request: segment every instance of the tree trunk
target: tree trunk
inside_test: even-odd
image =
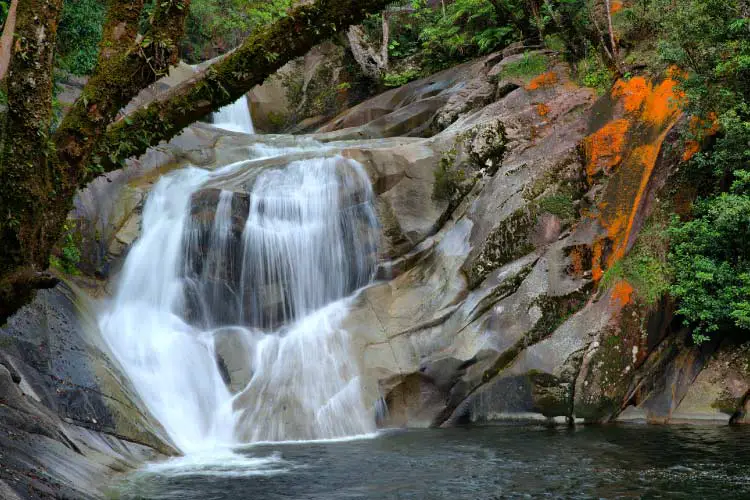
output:
[[[49,249],[40,244],[50,234],[60,232],[49,216],[49,206],[56,195],[55,188],[57,181],[49,164],[55,160],[49,139],[52,110],[53,80],[53,62],[57,30],[63,0],[25,0],[18,5],[15,38],[7,80],[8,110],[4,127],[4,139],[0,169],[0,283],[0,324],[4,323],[7,316],[30,299],[35,288],[52,284],[54,280],[43,272],[48,266]]]
[[[619,72],[619,53],[615,35],[613,26],[610,0],[605,0],[606,14],[608,22],[608,27],[613,58],[614,58],[614,62]]]
[[[12,46],[14,31],[15,31],[16,15],[18,0],[12,0],[5,23],[0,41],[0,80],[4,79],[7,73],[9,67],[12,51]]]
[[[381,62],[383,71],[387,71],[389,63],[389,55],[390,33],[390,17],[387,10],[382,13],[382,29],[383,33],[382,37],[381,54]]]

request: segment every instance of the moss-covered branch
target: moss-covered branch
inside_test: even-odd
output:
[[[147,148],[173,137],[184,128],[219,108],[238,99],[256,85],[262,82],[287,62],[304,54],[314,46],[332,36],[339,31],[362,21],[368,13],[380,11],[388,4],[388,0],[319,0],[313,4],[299,7],[274,23],[251,36],[234,52],[195,77],[176,87],[160,99],[139,110],[110,128],[98,150],[97,155],[101,166],[106,170],[118,169],[124,159],[144,153]]]
[[[137,40],[138,23],[143,5],[143,0],[133,2],[113,0],[110,4],[97,68],[73,108],[64,119],[54,138],[58,155],[70,178],[69,183],[74,190],[86,177],[86,168],[91,152],[119,111],[143,89],[152,83],[168,69],[169,65],[175,61],[177,52],[176,46],[184,31],[184,25],[190,0],[168,0],[164,2],[157,2],[150,29],[142,40]]]

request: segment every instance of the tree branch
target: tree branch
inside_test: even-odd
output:
[[[95,73],[87,84],[81,95],[56,132],[54,138],[60,161],[72,177],[69,184],[74,190],[87,176],[86,171],[91,153],[119,111],[144,88],[151,84],[166,71],[177,55],[177,43],[182,36],[190,0],[169,0],[157,3],[150,29],[142,41],[137,41],[138,23],[144,0],[132,2],[124,0],[111,0],[110,5],[101,52]]]
[[[360,23],[368,13],[381,11],[391,0],[319,0],[313,4],[300,6],[286,16],[251,36],[234,52],[189,80],[176,87],[160,98],[110,127],[96,153],[104,170],[118,169],[126,158],[142,154],[150,147],[175,136],[185,127],[206,116],[214,110],[233,102],[262,82],[289,61],[304,54],[314,46],[329,38],[341,29]]]

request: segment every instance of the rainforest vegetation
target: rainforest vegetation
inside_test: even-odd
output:
[[[242,95],[286,63],[327,38],[346,47],[354,42],[345,35],[350,25],[359,25],[356,40],[371,59],[360,69],[371,93],[394,87],[521,42],[525,50],[544,48],[565,58],[579,83],[605,94],[616,80],[645,75],[658,79],[668,74],[679,80],[683,107],[691,122],[682,132],[684,142],[696,145],[680,167],[681,185],[692,187],[690,209],[666,208],[666,215],[645,234],[660,241],[658,245],[641,244],[614,270],[645,288],[644,296],[655,301],[666,292],[677,301],[679,313],[693,329],[697,343],[727,331],[750,333],[750,0],[417,0],[400,2],[324,0],[314,2],[218,0],[179,0],[128,2],[96,0],[19,0],[16,13],[11,2],[0,2],[6,29],[14,38],[3,49],[10,59],[10,70],[3,80],[2,157],[0,164],[0,322],[31,298],[35,289],[52,286],[56,278],[46,270],[51,256],[67,245],[64,222],[76,189],[101,173],[118,168],[124,160],[178,133],[183,127]],[[178,60],[198,63],[227,54],[192,84],[179,87],[160,103],[117,121],[118,111]],[[89,79],[82,96],[63,118],[55,109],[55,83],[72,74]],[[537,52],[505,70],[512,73],[534,75],[543,71],[547,60]]]

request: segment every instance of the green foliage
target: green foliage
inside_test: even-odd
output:
[[[601,283],[601,289],[606,290],[624,278],[633,287],[638,298],[645,304],[653,304],[669,291],[672,280],[672,274],[668,261],[669,237],[668,222],[661,213],[657,213],[640,232],[635,245],[626,257],[617,262],[606,271]]]
[[[611,86],[614,80],[614,75],[598,55],[592,53],[588,56],[577,63],[577,74],[579,82],[584,86],[596,89],[598,94],[601,95],[607,92]]]
[[[750,178],[750,22],[747,3],[743,0],[651,0],[658,12],[658,51],[663,63],[677,66],[686,71],[681,77],[680,85],[686,96],[684,104],[689,112],[702,120],[702,126],[691,128],[691,139],[706,143],[706,131],[713,128],[716,135],[709,141],[710,147],[694,156],[687,165],[687,175],[706,197],[696,203],[692,220],[685,222],[675,220],[670,231],[674,245],[669,258],[676,279],[670,291],[679,301],[679,312],[694,329],[694,338],[699,344],[718,332],[736,329],[750,332]]]
[[[701,115],[731,109],[745,101],[750,93],[750,19],[743,17],[741,0],[681,0],[672,4],[662,0],[663,5],[661,38],[659,42],[659,51],[662,58],[667,64],[674,64],[689,71],[683,83],[691,110]]]
[[[64,227],[64,234],[61,240],[61,245],[58,254],[51,256],[50,261],[51,266],[58,269],[67,274],[71,275],[75,275],[80,273],[77,267],[81,259],[81,254],[77,244],[76,232],[67,222]]]
[[[520,60],[510,63],[503,67],[502,74],[502,78],[523,78],[527,79],[538,75],[546,71],[549,64],[549,60],[545,55],[537,53],[531,53],[526,52]]]
[[[287,11],[294,4],[294,0],[268,0],[264,1],[230,0],[193,0],[190,5],[190,9],[186,22],[186,37],[181,47],[182,57],[189,62],[196,63],[221,54],[239,45],[245,37],[259,27],[270,23],[276,19],[285,16]]]
[[[383,78],[383,84],[387,87],[399,87],[419,78],[421,74],[419,70],[415,68],[409,68],[401,72],[393,73],[386,73]]]
[[[539,202],[539,205],[541,209],[560,218],[563,222],[573,220],[576,216],[576,211],[573,203],[573,199],[568,193],[559,193],[542,198]]]
[[[481,54],[488,53],[501,48],[514,39],[515,29],[499,18],[492,2],[485,0],[456,0],[447,7],[445,17],[438,10],[434,11],[434,22],[424,27],[419,35],[425,65],[433,70],[441,69],[453,63],[471,58]]]
[[[99,0],[71,0],[64,3],[57,39],[57,52],[60,66],[76,75],[87,75],[91,73],[96,65],[106,10],[103,2]]]
[[[731,191],[697,203],[694,210],[695,219],[682,223],[675,219],[670,231],[674,244],[669,258],[675,273],[675,282],[671,289],[672,294],[680,300],[679,312],[694,329],[694,337],[699,343],[707,339],[708,335],[724,330],[735,328],[750,333],[750,239],[747,232],[750,227],[750,193],[747,189],[748,172],[738,172],[737,180]]]

